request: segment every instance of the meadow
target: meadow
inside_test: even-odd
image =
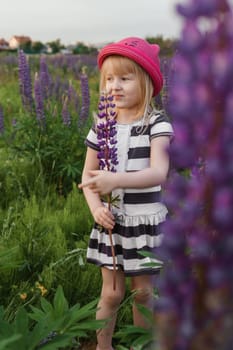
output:
[[[64,329],[64,310],[60,305],[67,304],[70,308],[78,304],[82,307],[94,301],[99,297],[101,285],[101,277],[99,268],[85,262],[86,250],[93,221],[82,192],[76,187],[80,180],[86,148],[84,144],[85,135],[92,124],[93,112],[97,107],[99,96],[96,56],[82,55],[26,56],[22,50],[15,54],[1,54],[0,60],[0,191],[0,297],[2,308],[1,314],[0,349],[14,349],[21,344],[21,349],[49,348],[56,349],[56,342],[43,342],[56,328],[53,322],[46,321],[46,327],[34,341],[30,341],[35,324],[44,324],[44,318],[39,320],[32,312],[36,313],[35,308],[40,308],[43,299],[44,317],[48,317],[49,307],[44,303],[52,303],[57,294],[61,311],[53,311],[62,318],[60,327],[67,336],[66,340],[55,337],[59,347],[72,343],[65,348],[79,349],[80,339],[88,336],[94,339],[94,330],[99,326],[93,323],[97,303],[90,306],[90,311],[83,315],[87,325],[79,335],[77,330]],[[119,311],[117,330],[131,322],[131,297],[128,289],[126,299]],[[24,314],[21,320],[27,320],[28,333],[22,337],[21,331],[15,325],[22,309]],[[79,308],[75,320],[80,317]],[[76,348],[73,342],[76,336]],[[28,322],[27,313],[31,314]]]
[[[89,350],[86,340],[91,341],[94,347],[95,331],[105,325],[95,320],[95,312],[101,286],[100,269],[85,262],[86,250],[93,221],[82,193],[77,187],[80,180],[85,154],[84,138],[93,122],[93,113],[97,108],[99,96],[98,85],[98,74],[95,55],[55,55],[47,56],[25,55],[22,50],[13,55],[1,53],[0,60],[0,288],[0,350],[68,349]],[[152,316],[148,310],[140,308],[151,326],[148,330],[132,327],[131,310],[132,297],[127,284],[125,300],[120,307],[114,342],[115,350],[128,350],[132,345],[135,350],[188,350],[231,350],[233,321],[232,313],[233,275],[232,265],[233,249],[232,226],[233,188],[232,183],[233,133],[233,71],[232,67],[233,47],[232,6],[227,0],[205,1],[189,1],[185,5],[181,4],[176,8],[184,23],[180,40],[176,44],[176,54],[171,59],[166,55],[162,55],[161,64],[165,84],[161,95],[156,98],[155,103],[159,110],[162,106],[171,119],[175,134],[170,147],[171,168],[162,197],[169,209],[169,215],[163,226],[165,235],[158,253],[164,263],[155,292],[155,312]]]

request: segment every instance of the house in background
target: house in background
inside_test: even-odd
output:
[[[17,36],[15,35],[14,37],[13,35],[9,41],[9,47],[12,49],[16,49],[20,47],[20,45],[28,43],[31,43],[31,38],[27,36]]]
[[[0,38],[0,50],[5,50],[9,49],[9,44],[4,38]]]

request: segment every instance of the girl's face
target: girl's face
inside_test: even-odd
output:
[[[135,71],[126,62],[122,62],[119,66],[119,59],[121,62],[121,58],[115,56],[114,59],[108,58],[104,61],[102,69],[102,86],[106,91],[114,96],[114,101],[119,112],[123,110],[132,112],[132,114],[137,115],[141,109],[142,97],[141,85],[139,81],[139,78]]]
[[[139,86],[137,77],[132,73],[125,74],[119,75],[110,70],[106,77],[106,91],[113,95],[115,104],[118,109],[135,109],[137,110],[139,106],[140,94]]]

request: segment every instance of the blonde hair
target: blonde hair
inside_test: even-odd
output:
[[[138,80],[140,92],[140,97],[138,115],[143,117],[146,124],[148,123],[151,113],[153,109],[153,103],[152,98],[154,89],[152,81],[150,77],[144,69],[140,67],[137,63],[130,59],[119,55],[111,55],[105,59],[101,68],[100,73],[100,92],[105,91],[106,81],[106,77],[109,67],[109,66],[113,67],[114,73],[118,75],[122,75],[131,73],[135,74]]]

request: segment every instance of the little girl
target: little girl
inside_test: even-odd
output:
[[[112,342],[117,310],[124,296],[125,290],[125,277],[129,276],[131,280],[131,288],[134,292],[133,319],[136,326],[147,327],[146,321],[135,305],[140,304],[152,308],[152,297],[154,285],[153,278],[159,271],[159,267],[145,266],[145,263],[156,261],[139,253],[143,251],[154,252],[161,242],[160,224],[166,219],[167,209],[160,201],[161,184],[166,180],[169,167],[169,160],[167,151],[172,133],[172,127],[167,118],[152,108],[152,98],[159,93],[163,85],[163,79],[158,58],[159,46],[136,37],[131,37],[106,46],[98,54],[98,65],[100,69],[100,91],[106,91],[113,96],[116,107],[117,153],[118,163],[115,172],[99,170],[99,160],[97,156],[99,149],[97,135],[95,126],[90,130],[86,138],[87,152],[83,171],[82,182],[78,187],[83,189],[85,197],[96,224],[92,230],[86,260],[101,267],[103,282],[101,296],[97,313],[97,319],[109,319],[107,326],[97,333],[97,350],[112,350]],[[113,262],[109,240],[108,230],[112,230],[112,235],[116,258],[116,289],[112,288],[113,274]],[[109,210],[101,199],[101,195],[111,193],[118,198],[117,206]]]

